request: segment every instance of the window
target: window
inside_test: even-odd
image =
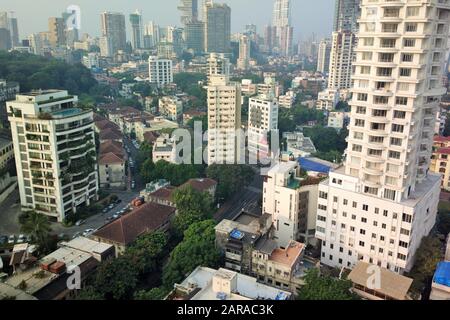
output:
[[[417,30],[417,23],[406,23],[405,26],[405,31],[408,32],[416,32]]]
[[[368,211],[368,205],[366,204],[364,204],[362,208],[364,211]]]
[[[407,105],[408,101],[408,98],[406,97],[396,97],[396,104],[399,105]]]
[[[377,68],[377,76],[388,77],[390,77],[392,74],[392,68]]]
[[[413,60],[414,55],[412,54],[408,54],[404,53],[403,55],[402,53],[402,62],[412,62]]]
[[[379,62],[393,62],[394,58],[394,53],[379,53]]]
[[[362,147],[361,145],[353,144],[352,149],[352,151],[356,152],[360,152],[362,151]]]
[[[326,222],[326,217],[319,215],[317,215],[317,220],[319,221]]]
[[[410,39],[406,38],[408,39],[404,39],[403,43],[404,47],[414,47],[416,43],[416,40],[414,39]]]
[[[400,76],[403,77],[410,77],[411,75],[411,69],[407,68],[400,68]]]
[[[408,248],[408,243],[403,241],[399,241],[399,246],[404,248]]]
[[[382,39],[381,42],[381,47],[384,48],[395,48],[396,46],[396,39],[391,39],[387,38],[389,39]]]
[[[374,42],[374,38],[364,38],[364,41],[363,42],[364,46],[373,46]]]
[[[359,119],[355,119],[355,126],[362,127],[364,127],[365,123],[365,120]]]
[[[406,16],[407,17],[415,17],[419,15],[419,7],[407,7]]]
[[[318,207],[318,209],[325,211],[327,210],[327,206],[319,204]]]
[[[392,125],[392,132],[401,133],[403,133],[404,129],[404,126],[403,125],[393,124]]]
[[[393,146],[401,146],[402,144],[402,139],[398,138],[391,138],[390,140],[390,144]]]
[[[361,235],[365,235],[366,233],[367,232],[363,229],[360,229],[360,233]]]
[[[320,191],[319,193],[319,197],[323,199],[327,199],[328,194],[326,192]]]
[[[359,241],[359,246],[364,247],[365,245],[366,244],[362,241]]]
[[[395,200],[396,192],[395,190],[385,189],[384,194],[384,198],[391,200]]]
[[[399,253],[398,252],[397,258],[401,260],[406,260],[406,255]]]
[[[411,223],[412,221],[412,215],[411,215],[404,213],[403,213],[402,217],[402,221],[407,223]]]
[[[398,159],[396,160],[400,159],[401,154],[400,153],[400,152],[390,150],[389,153],[389,158],[394,159]]]
[[[363,218],[365,217],[361,218],[361,222],[366,223],[367,223],[367,218]]]
[[[406,117],[406,112],[402,111],[399,111],[395,110],[394,113],[394,118],[401,119],[405,119]]]
[[[357,105],[356,112],[356,113],[361,114],[365,114],[366,112],[366,107],[358,106]]]
[[[372,56],[373,56],[372,52],[363,52],[362,55],[362,60],[372,60]]]

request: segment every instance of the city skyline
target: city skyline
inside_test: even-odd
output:
[[[161,26],[168,25],[181,26],[180,19],[180,14],[177,8],[180,4],[180,0],[168,0],[161,6],[154,8],[154,4],[138,0],[128,1],[125,5],[116,0],[109,1],[107,5],[103,3],[93,3],[86,0],[81,0],[75,3],[81,7],[82,19],[80,34],[87,33],[93,36],[101,36],[100,19],[100,14],[106,11],[123,13],[126,17],[138,10],[142,13],[144,25],[151,21]],[[335,10],[334,0],[326,0],[309,4],[308,0],[294,0],[292,4],[292,25],[294,29],[294,40],[307,39],[313,32],[319,37],[326,36],[332,31],[334,8]],[[57,7],[51,0],[40,1],[38,5],[27,3],[27,9],[23,10],[23,1],[12,2],[0,0],[0,5],[3,11],[14,12],[19,24],[19,31],[20,39],[26,38],[30,34],[47,29],[48,17],[59,16],[73,1],[66,0],[60,1]],[[217,3],[225,3],[231,7],[231,33],[241,32],[247,23],[256,24],[261,34],[265,26],[271,24],[274,1],[270,0],[248,0],[244,1],[232,0],[217,1]],[[253,20],[249,21],[248,11],[253,10],[256,6],[262,14],[251,15]],[[127,30],[127,40],[131,39],[131,27],[127,20],[126,26]],[[316,16],[323,16],[323,19],[317,19]]]

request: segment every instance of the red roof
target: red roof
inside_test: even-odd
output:
[[[450,154],[450,148],[439,148],[436,153],[441,154]]]
[[[151,197],[153,197],[166,200],[172,200],[172,198],[173,192],[177,189],[174,187],[168,186],[170,187],[166,187],[159,189],[156,191],[150,194]]]
[[[123,138],[121,132],[115,129],[108,128],[104,130],[102,130],[99,134],[99,139],[102,140],[120,140]]]
[[[101,154],[98,161],[100,165],[118,164],[122,164],[125,162],[124,158],[117,155],[112,152],[107,152],[109,153]]]
[[[119,130],[119,129],[118,125],[111,121],[106,119],[104,119],[102,120],[96,121],[95,124],[96,126],[99,130],[100,131],[110,128],[111,129]]]
[[[99,154],[113,153],[118,156],[118,157],[123,158],[125,154],[122,143],[120,141],[112,140],[106,140],[100,144],[99,150]]]
[[[94,233],[93,236],[125,245],[132,243],[138,236],[157,230],[165,224],[169,222],[170,218],[175,214],[175,208],[150,202],[143,205],[127,215],[124,216],[103,227]]]
[[[450,142],[450,137],[440,136],[434,136],[434,141],[437,142]]]
[[[159,134],[153,131],[149,131],[144,133],[144,140],[150,144],[152,144],[156,141],[159,136]]]
[[[184,187],[188,185],[192,186],[193,189],[199,192],[204,192],[211,188],[212,187],[217,185],[217,183],[215,180],[208,178],[199,178],[195,179],[191,179],[180,187]]]

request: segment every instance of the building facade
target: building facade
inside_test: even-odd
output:
[[[55,219],[60,222],[67,216],[76,212],[81,206],[88,205],[97,199],[98,184],[93,117],[93,111],[85,111],[77,107],[77,97],[70,96],[67,91],[53,90],[32,92],[28,94],[17,95],[16,100],[7,103],[15,154],[17,172],[23,173],[18,179],[22,209],[31,209]]]
[[[415,253],[423,237],[428,235],[435,223],[439,195],[440,177],[429,172],[435,118],[441,96],[445,92],[440,81],[446,60],[445,55],[447,44],[450,3],[436,0],[431,1],[397,2],[392,6],[362,0],[362,13],[356,57],[351,116],[345,166],[331,172],[328,180],[321,183],[319,190],[316,237],[322,240],[322,263],[338,267],[342,266],[351,267],[359,260],[375,264],[399,273],[411,270]]]
[[[126,33],[125,16],[121,13],[105,12],[101,14],[101,28],[102,34],[101,43],[102,55],[110,57],[114,56],[119,50],[126,50]]]
[[[328,39],[324,39],[320,42],[318,50],[317,67],[317,71],[321,73],[325,74],[329,72],[330,59],[331,47],[331,41]]]
[[[158,86],[162,86],[173,83],[173,71],[172,60],[166,59],[161,59],[154,56],[150,56],[148,60],[149,68],[149,79],[150,83],[158,84]]]
[[[131,36],[132,34],[131,42],[132,48],[135,50],[143,48],[144,44],[143,33],[143,28],[142,17],[141,13],[137,10],[137,11],[129,16],[131,28]]]
[[[204,19],[205,27],[205,52],[212,53],[230,53],[231,18],[231,8],[225,4],[210,3],[205,6],[205,15]]]

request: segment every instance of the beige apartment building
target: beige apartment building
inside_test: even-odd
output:
[[[97,199],[98,184],[93,115],[92,110],[84,110],[77,107],[78,97],[69,95],[67,91],[59,90],[43,90],[17,95],[16,100],[7,103],[8,116],[11,126],[17,172],[21,173],[18,179],[21,203],[23,209],[31,209],[55,219],[60,222],[68,215],[75,213],[80,206],[88,205]]]
[[[172,96],[166,96],[159,99],[159,114],[164,117],[172,121],[181,121],[183,110],[183,102],[178,97]]]
[[[439,0],[390,1],[384,0],[362,0],[361,5],[361,14],[353,82],[351,105],[352,109],[345,165],[331,172],[328,179],[320,184],[316,228],[316,237],[322,241],[321,263],[335,267],[352,267],[360,260],[400,273],[411,270],[414,262],[414,256],[424,236],[428,235],[435,223],[440,190],[440,176],[429,172],[435,120],[441,98],[445,91],[442,85],[443,70],[446,62],[447,42],[449,32],[450,2]]]
[[[436,136],[434,138],[432,158],[430,166],[430,170],[435,173],[442,175],[441,188],[450,192],[450,137]]]

